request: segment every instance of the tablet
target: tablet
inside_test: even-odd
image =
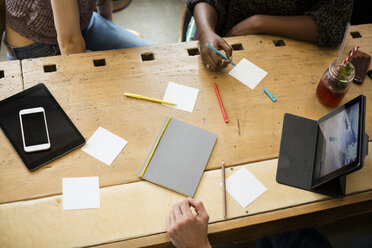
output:
[[[78,130],[49,91],[44,84],[39,84],[1,101],[0,104],[0,126],[14,148],[30,172],[31,171],[36,170],[47,163],[81,146],[85,143],[85,140]],[[37,107],[43,107],[45,111],[48,126],[50,142],[50,149],[45,151],[39,151],[31,153],[26,153],[24,150],[19,117],[20,110],[25,109],[34,108]]]
[[[365,96],[361,95],[318,120],[317,145],[316,144],[315,162],[312,175],[311,187],[314,188],[333,179],[350,173],[361,168],[362,166],[362,143],[365,130]]]

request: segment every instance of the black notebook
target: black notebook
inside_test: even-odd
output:
[[[44,84],[39,84],[1,101],[0,104],[0,126],[14,148],[28,169],[28,170],[32,171],[61,156],[78,147],[82,146],[85,142],[85,140]],[[30,153],[26,153],[23,146],[19,115],[19,111],[23,109],[33,108],[42,106],[45,110],[46,120],[47,120],[51,146],[49,150]]]

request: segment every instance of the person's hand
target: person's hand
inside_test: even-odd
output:
[[[261,17],[258,15],[254,15],[240,22],[234,26],[230,29],[226,36],[230,37],[233,36],[239,36],[246,35],[255,34],[259,33],[259,29],[260,21]]]
[[[212,31],[203,32],[199,33],[199,40],[201,56],[204,63],[209,70],[213,71],[217,71],[227,67],[231,63],[232,59],[232,47],[222,38]],[[214,47],[219,50],[221,49],[225,51],[226,56],[230,60],[225,60],[210,49],[210,48],[206,47],[206,43],[210,44]]]
[[[208,223],[209,217],[206,211],[202,202],[190,198],[174,205],[169,215],[166,219],[166,229],[169,236],[174,246],[178,248],[198,248],[211,247],[209,243],[207,235],[208,227]],[[190,206],[195,209],[196,215],[191,212]]]

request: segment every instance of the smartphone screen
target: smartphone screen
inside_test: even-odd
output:
[[[19,112],[20,121],[20,125],[22,134],[23,143],[25,152],[34,152],[39,151],[46,150],[50,148],[50,144],[47,124],[46,122],[45,111],[43,107],[35,107],[37,108],[24,109]]]
[[[43,144],[48,143],[48,137],[46,128],[45,123],[44,116],[43,112],[37,112],[35,113],[23,114],[22,117],[22,124],[23,128],[25,145],[27,146],[31,146]]]

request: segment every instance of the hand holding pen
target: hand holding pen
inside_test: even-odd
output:
[[[228,50],[226,46],[224,50],[227,54],[225,55],[217,49],[214,46],[207,42],[205,45],[208,51],[207,51],[209,56],[210,56],[212,62],[210,64],[206,64],[206,66],[209,70],[213,71],[217,71],[226,68],[231,62],[235,67],[235,65],[232,61],[232,48],[226,43],[228,46]]]
[[[231,62],[232,52],[232,48],[224,39],[213,33],[208,34],[210,35],[204,36],[200,36],[200,50],[203,61],[207,68],[212,71],[218,71],[223,69],[227,67]],[[218,51],[217,49],[222,49],[222,54],[226,54],[225,59],[219,55],[214,51],[206,45],[208,44],[213,47]]]
[[[227,61],[231,61],[232,66],[233,65],[234,66],[236,65],[233,61],[232,63],[231,58],[229,59],[222,53],[211,45],[212,44],[206,43],[206,46],[209,48],[214,52],[225,60]]]

